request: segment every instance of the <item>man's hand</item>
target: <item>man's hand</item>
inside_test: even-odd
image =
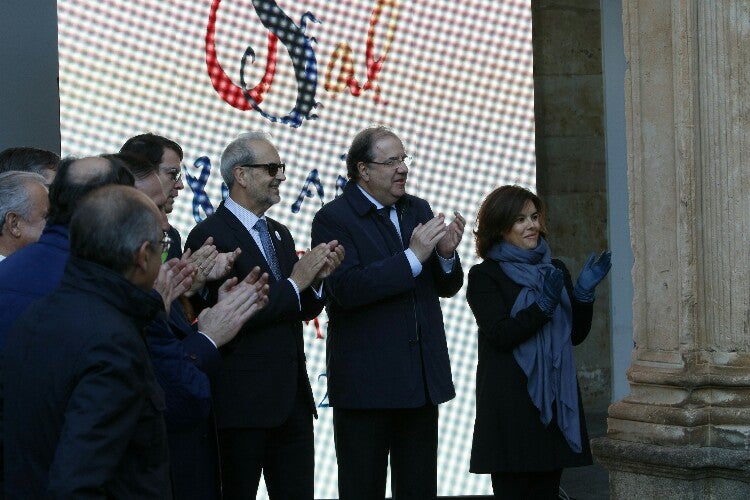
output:
[[[343,262],[345,255],[345,250],[343,245],[339,244],[337,240],[333,240],[327,244],[329,251],[324,265],[318,273],[312,285],[317,285],[319,281],[331,275],[336,268]]]
[[[182,255],[182,260],[191,263],[195,269],[195,274],[193,277],[193,285],[186,295],[191,296],[203,287],[207,281],[213,281],[224,277],[230,272],[237,258],[241,252],[240,247],[231,252],[220,253],[213,244],[213,238],[209,237],[200,248],[193,253],[189,249]]]
[[[268,304],[268,274],[260,274],[260,267],[255,267],[247,277],[239,283],[236,277],[228,279],[219,289],[219,298],[217,304],[210,308],[204,309],[198,317],[198,329],[208,336],[219,347],[232,340],[237,334],[242,326],[256,313]]]
[[[326,264],[331,251],[328,243],[322,243],[309,250],[296,262],[292,270],[290,277],[295,283],[300,291],[307,289],[313,282]]]
[[[189,290],[193,281],[192,276],[194,272],[192,265],[175,258],[166,262],[160,266],[159,273],[153,287],[161,296],[164,303],[166,313],[169,314],[172,301]]]
[[[207,280],[212,281],[220,279],[226,276],[231,270],[236,260],[241,253],[241,250],[238,246],[233,252],[218,253],[218,254],[213,266],[209,270]]]
[[[436,248],[439,255],[445,259],[449,259],[452,258],[456,249],[461,242],[465,226],[465,220],[459,212],[455,211],[454,214],[455,218],[447,227],[446,233],[437,243]],[[442,216],[444,214],[438,214]]]
[[[194,269],[193,282],[191,288],[184,294],[189,297],[193,295],[204,286],[207,280],[209,273],[215,265],[219,252],[213,244],[213,238],[209,237],[200,248],[193,252],[189,249],[183,254],[181,260],[191,264]]]
[[[429,258],[437,243],[445,236],[447,229],[444,222],[444,216],[440,214],[424,224],[418,224],[413,231],[408,248],[411,249],[419,261],[423,263]]]

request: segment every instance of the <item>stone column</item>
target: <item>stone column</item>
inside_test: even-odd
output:
[[[634,258],[633,276],[634,292],[633,315],[634,348],[628,375],[630,394],[609,408],[607,437],[592,441],[595,457],[609,469],[611,498],[750,498],[750,2],[738,0],[623,0],[624,43],[628,69],[625,83],[631,235]]]

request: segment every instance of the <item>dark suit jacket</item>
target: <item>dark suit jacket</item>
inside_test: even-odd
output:
[[[206,433],[213,430],[208,419],[211,403],[211,392],[207,375],[216,369],[220,361],[218,352],[208,339],[193,331],[185,319],[178,300],[171,307],[169,324],[163,310],[146,327],[147,343],[157,381],[165,392],[166,408],[164,415],[170,439],[171,456],[180,456],[179,461],[172,460],[173,483],[197,493],[192,498],[211,498],[202,492],[217,490],[218,483],[213,472],[217,463],[215,445],[210,441],[214,436]],[[5,332],[20,314],[33,302],[58,288],[70,251],[68,228],[60,225],[47,226],[39,241],[16,252],[0,264],[0,350]],[[190,448],[190,453],[180,453],[181,447]],[[152,291],[154,298],[159,295]],[[194,470],[203,473],[194,474]]]
[[[9,458],[5,464],[7,498],[22,499],[49,498],[170,498],[167,441],[162,412],[164,408],[163,395],[155,380],[146,346],[141,334],[143,327],[163,305],[160,301],[139,290],[120,275],[93,263],[70,257],[59,289],[29,307],[9,332],[4,352],[6,453]]]
[[[335,239],[345,246],[345,260],[325,282],[330,301],[328,305],[327,366],[329,399],[332,406],[342,408],[404,408],[417,407],[426,403],[424,380],[431,402],[435,404],[447,401],[455,396],[439,297],[453,296],[462,286],[463,272],[457,255],[452,271],[448,274],[443,272],[436,252],[425,262],[421,273],[415,278],[403,250],[408,244],[414,227],[431,219],[434,214],[426,201],[410,195],[403,196],[398,204],[403,242],[399,242],[397,233],[387,216],[381,216],[353,182],[345,186],[343,195],[324,206],[315,216],[312,227],[312,245]]]
[[[243,279],[256,265],[269,275],[269,304],[248,321],[233,340],[220,349],[223,358],[222,365],[213,380],[214,407],[219,428],[270,428],[280,425],[291,412],[298,384],[303,384],[301,389],[309,400],[311,414],[316,412],[306,368],[302,332],[302,321],[314,319],[323,309],[323,299],[317,299],[310,289],[301,292],[301,310],[294,288],[287,279],[276,281],[263,255],[250,234],[241,223],[222,203],[216,212],[197,225],[190,233],[185,248],[198,249],[208,236],[213,236],[215,245],[220,252],[228,252],[240,247],[242,252],[236,261],[231,275]],[[277,221],[267,218],[269,229],[283,276],[288,277],[298,259],[292,237],[288,229]],[[216,302],[222,279],[208,285],[208,304],[213,306]]]
[[[579,410],[583,451],[577,455],[569,448],[554,418],[548,427],[544,427],[539,418],[539,413],[528,393],[526,375],[513,357],[513,349],[535,335],[550,320],[535,303],[511,317],[510,312],[522,288],[505,275],[496,261],[486,260],[470,268],[468,282],[467,299],[478,324],[478,359],[476,389],[476,415],[471,456],[470,471],[476,473],[548,471],[560,468],[592,464],[589,443],[579,391]],[[584,341],[590,331],[593,305],[574,301],[570,276],[562,261],[553,260],[553,264],[564,272],[567,294],[571,297],[572,315],[571,342],[576,345]]]

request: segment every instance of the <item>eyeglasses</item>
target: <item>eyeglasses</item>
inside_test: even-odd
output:
[[[163,173],[167,174],[172,180],[172,183],[173,181],[176,185],[182,178],[182,170],[178,169],[173,169],[175,170],[168,170]]]
[[[405,155],[399,158],[392,158],[383,162],[373,161],[366,162],[368,163],[387,166],[391,168],[397,167],[401,165],[408,167],[412,166],[413,160],[412,156]]]
[[[163,238],[159,241],[157,243],[161,244],[161,249],[162,253],[164,253],[168,252],[170,248],[172,243],[172,239],[165,233]]]
[[[283,174],[285,171],[285,163],[266,163],[264,164],[243,164],[238,166],[241,168],[265,168],[271,177],[275,177],[280,169]]]

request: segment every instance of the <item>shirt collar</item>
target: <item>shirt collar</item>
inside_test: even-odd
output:
[[[242,206],[232,199],[230,194],[224,201],[225,208],[238,218],[248,230],[253,229],[256,222],[261,218],[265,219],[265,214],[259,217],[251,211]]]
[[[379,209],[384,207],[384,205],[378,201],[368,193],[358,184],[356,186],[369,201],[374,204],[376,209]]]

